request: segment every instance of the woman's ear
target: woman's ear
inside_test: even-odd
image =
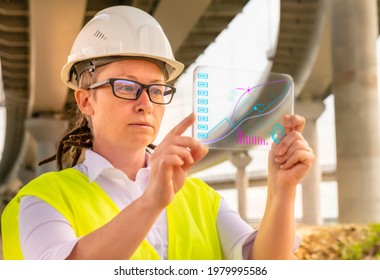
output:
[[[75,98],[78,106],[81,112],[86,115],[90,116],[94,114],[94,110],[92,105],[92,101],[93,101],[92,95],[89,90],[81,89],[77,89],[74,94],[75,94]]]

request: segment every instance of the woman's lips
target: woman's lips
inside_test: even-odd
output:
[[[153,125],[149,124],[151,123],[141,122],[137,122],[135,123],[131,123],[128,125],[132,126],[145,127],[149,128],[153,128]]]

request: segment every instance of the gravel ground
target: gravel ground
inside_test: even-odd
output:
[[[301,244],[295,253],[296,259],[305,260],[328,260],[351,259],[376,259],[375,255],[379,253],[380,239],[380,232],[376,231],[377,232],[370,231],[369,225],[349,224],[338,224],[334,225],[312,226],[298,225],[296,233],[302,238]]]

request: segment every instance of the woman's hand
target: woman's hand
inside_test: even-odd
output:
[[[305,118],[296,115],[285,116],[281,124],[284,128],[286,135],[279,144],[273,143],[269,155],[268,196],[264,215],[255,241],[249,257],[252,259],[290,259],[292,255],[292,249],[294,245],[295,226],[294,223],[294,203],[297,185],[311,168],[315,158],[312,150],[301,134],[304,128],[305,122]]]
[[[307,173],[310,169],[314,162],[315,158],[312,150],[309,146],[307,142],[301,134],[305,125],[305,120],[302,116],[295,115],[285,116],[282,122],[286,135],[279,144],[273,143],[269,156],[269,186],[273,192],[294,190],[297,185]]]
[[[147,190],[147,194],[151,194],[154,201],[151,203],[156,203],[160,207],[165,207],[171,202],[175,195],[182,187],[188,172],[193,165],[204,157],[208,151],[208,147],[198,141],[192,137],[181,135],[195,122],[195,115],[192,113],[184,119],[166,135],[162,141],[155,149],[150,160],[150,172],[149,186]]]

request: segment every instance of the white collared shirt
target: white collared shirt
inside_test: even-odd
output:
[[[54,208],[45,202],[35,197],[27,196],[21,199],[19,215],[19,227],[21,248],[25,259],[66,259],[79,239],[75,235],[74,231],[68,221]],[[107,160],[91,150],[86,150],[86,161],[74,168],[87,175],[90,182],[96,182],[107,194],[121,210],[142,195],[148,184],[149,172],[149,166],[138,171],[135,181],[130,180],[123,172],[113,167]],[[221,199],[217,219],[217,227],[223,255],[227,259],[243,259],[247,258],[257,232],[240,217],[236,212],[229,208],[224,199]],[[162,259],[167,259],[167,251],[168,247],[166,209],[164,210],[153,225],[146,238]],[[147,152],[147,163],[149,163],[149,156]]]

